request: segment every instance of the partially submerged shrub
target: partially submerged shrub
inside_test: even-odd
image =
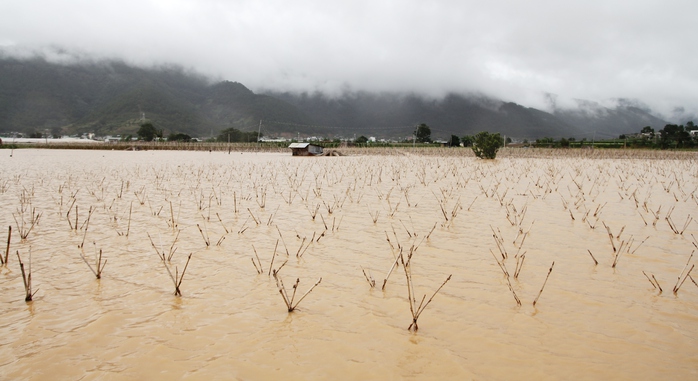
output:
[[[483,131],[476,134],[473,140],[473,144],[472,149],[475,154],[478,158],[489,159],[495,159],[498,149],[503,146],[503,140],[500,133],[496,133],[490,134],[489,132]]]

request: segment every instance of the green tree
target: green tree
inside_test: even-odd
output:
[[[498,149],[503,146],[503,141],[500,133],[495,133],[491,134],[488,132],[484,131],[478,133],[474,136],[472,149],[475,154],[478,158],[489,159],[495,159]]]
[[[137,133],[139,138],[145,141],[153,141],[158,134],[162,135],[161,130],[160,132],[154,127],[152,123],[148,122],[142,123]]]
[[[451,135],[451,137],[449,141],[448,142],[449,147],[456,147],[460,145],[460,139],[459,137],[455,135]]]
[[[257,142],[258,138],[258,131],[243,132],[233,127],[222,130],[219,134],[216,139],[219,142]],[[260,134],[259,137],[264,136]]]
[[[662,149],[671,148],[684,148],[692,146],[692,140],[690,135],[683,125],[667,124],[663,129],[659,131],[660,137],[660,145]]]
[[[473,144],[473,136],[468,135],[461,137],[461,139],[460,139],[463,144],[464,147],[471,147]]]
[[[362,135],[357,138],[356,138],[354,142],[357,144],[366,144],[368,142],[368,138]]]
[[[177,141],[190,142],[192,138],[188,134],[180,133],[173,133],[169,135],[167,140],[170,141]]]
[[[431,138],[431,131],[429,127],[425,124],[423,123],[419,125],[418,125],[415,131],[415,133],[416,141],[422,143],[429,143],[432,141]]]

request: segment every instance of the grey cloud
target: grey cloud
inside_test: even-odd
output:
[[[218,0],[138,1],[128,0],[117,2],[38,0],[0,3],[0,49],[17,54],[59,47],[70,53],[59,57],[117,58],[140,65],[175,63],[217,78],[238,81],[253,89],[338,92],[348,88],[354,90],[419,92],[436,97],[452,92],[479,92],[533,107],[550,107],[546,94],[556,94],[556,105],[573,104],[572,99],[609,100],[638,99],[670,119],[676,107],[684,107],[683,116],[698,113],[698,68],[693,47],[698,44],[698,33],[694,32],[692,16],[698,9],[696,1],[569,1],[565,2],[500,0],[496,1],[370,1],[332,2],[312,0],[284,1],[230,1]]]

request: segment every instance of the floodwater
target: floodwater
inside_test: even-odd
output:
[[[696,246],[698,207],[698,163],[694,154],[679,158],[637,158],[547,157],[503,157],[491,162],[467,157],[430,157],[410,155],[303,158],[267,153],[28,150],[0,151],[0,247],[5,250],[8,225],[13,227],[8,266],[0,268],[0,379],[124,380],[129,379],[455,379],[693,379],[698,379],[698,270],[692,272],[675,295],[672,291]],[[418,332],[407,330],[412,321],[405,268],[396,266],[382,290],[383,281],[400,252],[409,257],[416,307],[451,277],[418,318]],[[276,270],[291,297],[295,280],[300,279],[294,303],[321,278],[321,282],[290,314],[269,268]],[[30,255],[33,301],[27,303],[16,251],[28,269]],[[98,280],[80,255],[95,268],[99,250],[106,263]],[[181,274],[191,252],[178,297],[165,263],[175,277]],[[376,281],[373,289],[361,269]],[[644,275],[658,281],[662,293]],[[257,251],[262,274],[255,268]],[[524,261],[516,278],[517,260]],[[498,262],[511,274],[507,279]],[[549,273],[543,292],[533,305]]]

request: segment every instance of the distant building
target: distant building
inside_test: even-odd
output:
[[[322,155],[323,151],[323,147],[309,143],[293,143],[288,146],[292,151],[292,156],[313,156]]]

